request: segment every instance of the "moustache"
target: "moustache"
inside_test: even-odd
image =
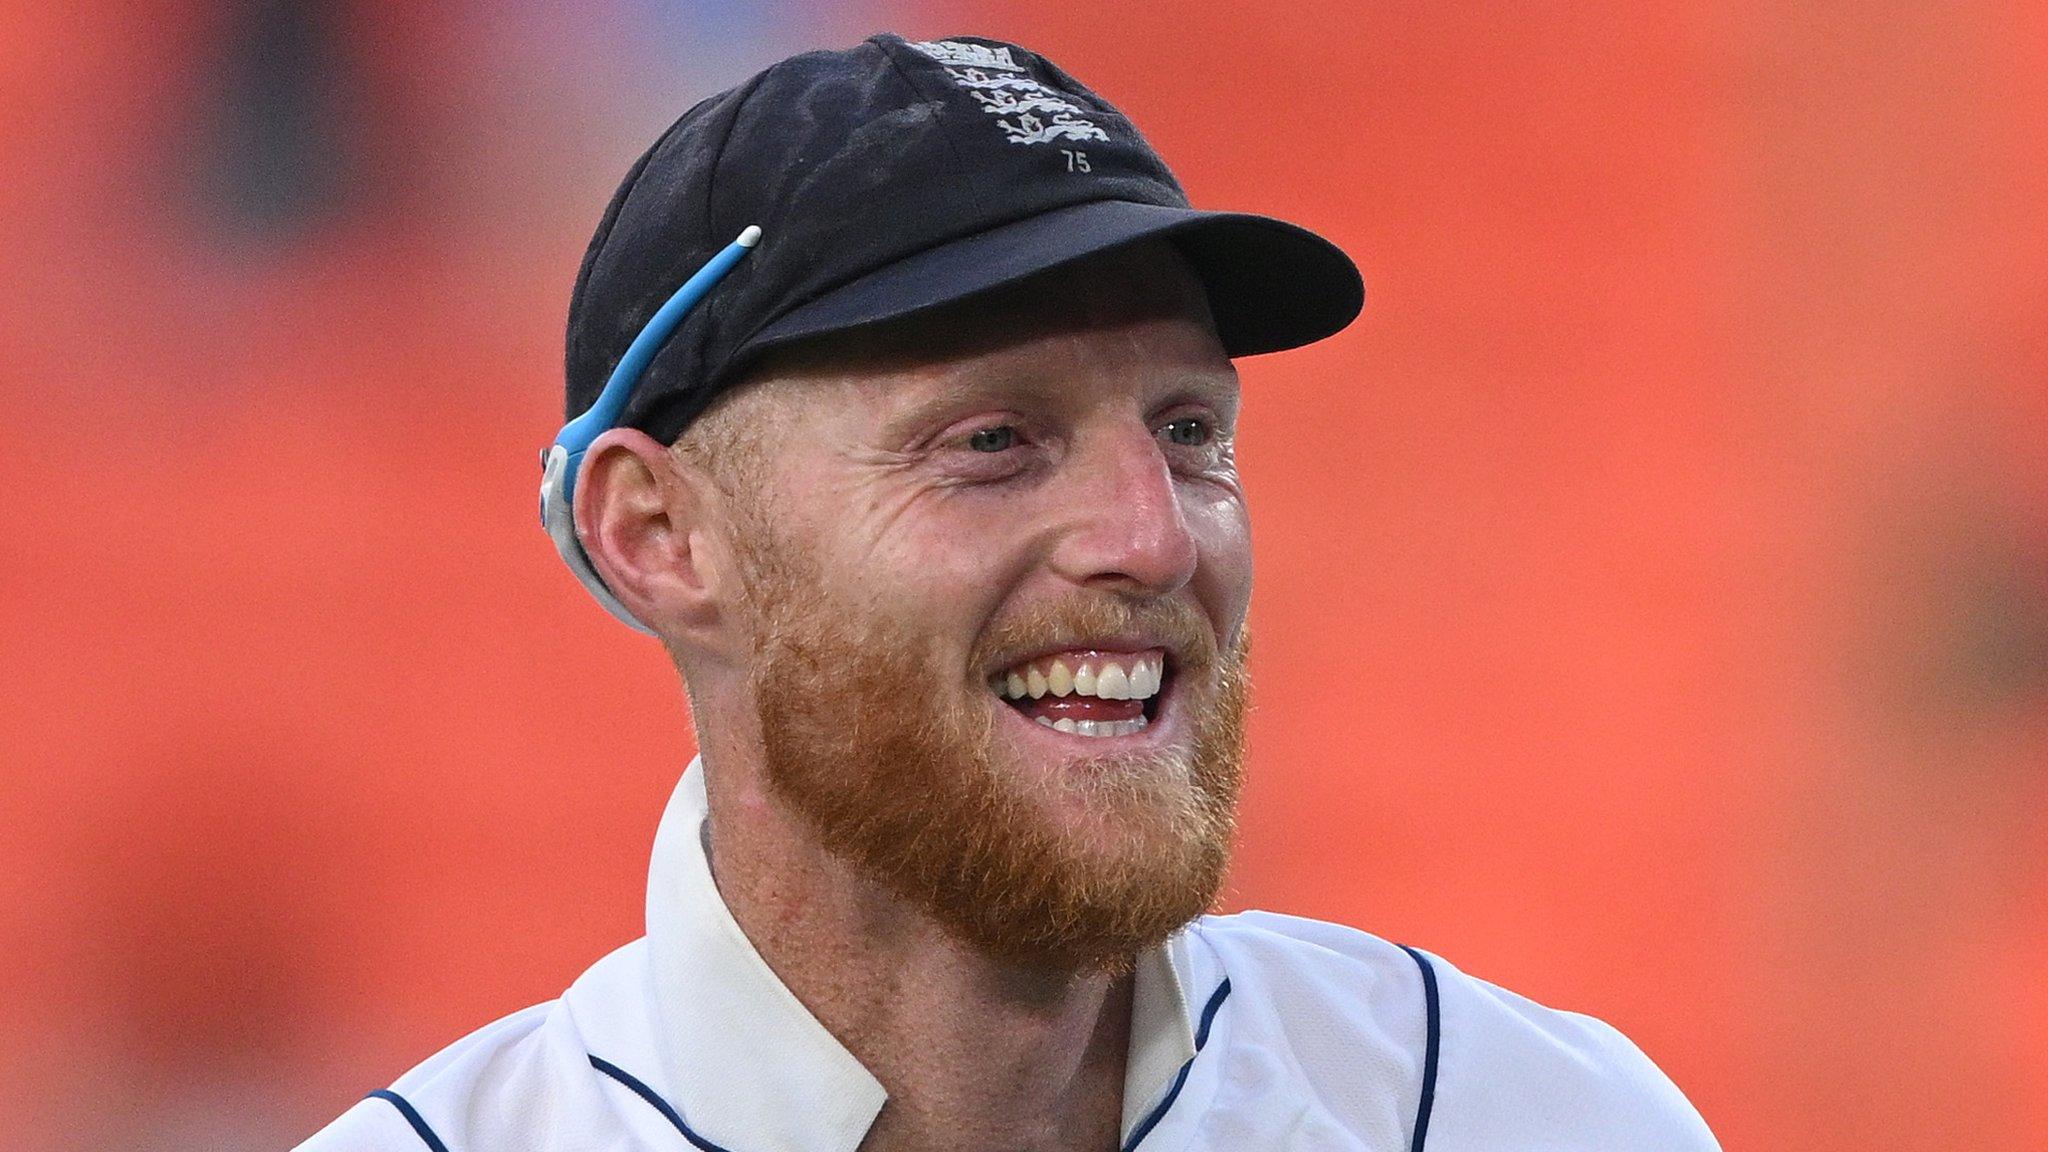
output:
[[[1076,596],[1015,611],[986,627],[972,650],[971,667],[991,671],[1003,669],[1050,651],[1065,649],[1156,647],[1167,651],[1172,667],[1184,674],[1204,675],[1219,662],[1219,642],[1207,616],[1185,599],[1138,600],[1098,594]]]

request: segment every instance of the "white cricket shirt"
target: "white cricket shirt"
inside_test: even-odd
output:
[[[1695,1110],[1651,1061],[1613,1028],[1588,1017],[1549,1009],[1459,972],[1443,960],[1337,925],[1265,913],[1200,918],[1136,964],[1122,1119],[1125,1152],[1273,1149],[1469,1152],[1484,1150],[1698,1152],[1718,1147]],[[676,790],[657,833],[648,894],[647,935],[595,963],[558,1000],[517,1012],[462,1039],[360,1102],[300,1147],[303,1152],[855,1152],[887,1098],[883,1087],[801,1004],[758,955],[725,906],[712,880],[705,848],[707,806],[700,767],[693,763]]]

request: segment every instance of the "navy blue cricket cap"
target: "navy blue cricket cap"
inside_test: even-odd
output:
[[[1256,215],[1194,210],[1166,164],[1118,110],[1044,58],[1018,46],[980,37],[914,42],[884,33],[850,49],[797,55],[690,109],[636,162],[610,203],[584,257],[570,304],[566,360],[568,417],[588,410],[634,337],[679,285],[750,224],[764,229],[760,245],[688,315],[648,366],[621,421],[669,443],[763,354],[777,347],[886,322],[970,298],[1046,270],[1152,237],[1170,239],[1203,282],[1224,348],[1232,357],[1277,351],[1320,340],[1348,326],[1363,306],[1363,284],[1354,264],[1337,246],[1298,226]]]

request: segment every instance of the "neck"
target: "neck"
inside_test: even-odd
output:
[[[1130,977],[1056,970],[1010,962],[958,943],[926,915],[879,888],[805,836],[800,820],[745,771],[710,774],[711,856],[718,892],[755,948],[791,992],[885,1086],[889,1099],[862,1147],[869,1150],[980,1147],[1015,1149],[1114,1149],[1118,1139],[1132,988]]]

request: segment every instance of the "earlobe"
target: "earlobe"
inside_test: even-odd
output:
[[[636,428],[614,428],[600,435],[587,450],[574,494],[577,534],[592,564],[616,597],[638,618],[666,638],[702,628],[716,617],[714,584],[694,543],[705,517],[704,494],[691,477],[679,475],[668,449]]]

